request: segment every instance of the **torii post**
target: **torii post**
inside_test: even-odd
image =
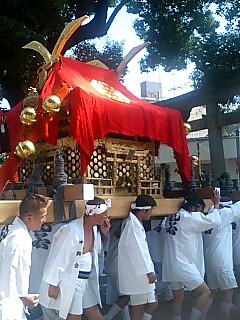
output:
[[[176,109],[180,111],[185,122],[188,118],[193,107],[205,105],[207,113],[202,119],[196,120],[190,122],[192,129],[191,131],[197,131],[205,129],[208,129],[209,144],[213,178],[213,182],[217,187],[218,183],[217,180],[222,173],[226,171],[222,135],[222,127],[234,124],[240,123],[240,111],[235,111],[225,114],[221,111],[218,105],[219,101],[223,101],[227,98],[231,97],[240,93],[240,78],[239,76],[228,82],[225,82],[222,87],[214,90],[209,88],[207,89],[203,89],[195,90],[177,97],[157,102],[155,104],[166,107]]]

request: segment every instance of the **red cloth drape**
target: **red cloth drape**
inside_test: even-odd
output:
[[[22,110],[22,102],[20,102],[10,111],[6,113],[6,121],[8,129],[9,134],[10,144],[11,151],[14,151],[16,146],[18,143],[19,142],[24,140],[23,132],[23,128],[20,121],[19,117]]]
[[[189,161],[188,150],[186,142],[185,132],[180,113],[170,110],[166,112],[165,108],[160,108],[145,104],[140,105],[138,104],[129,105],[119,102],[112,102],[112,100],[100,98],[86,94],[82,89],[74,89],[71,94],[72,111],[71,115],[70,132],[79,145],[81,153],[81,169],[82,173],[86,170],[94,149],[94,141],[111,133],[120,133],[127,136],[132,136],[147,137],[153,140],[161,142],[168,145],[173,148],[178,166],[182,179],[185,183],[189,181]]]
[[[21,164],[21,162],[20,158],[19,158],[13,154],[10,154],[8,158],[1,167],[0,170],[0,192],[2,192],[6,186],[9,181],[14,183],[18,182],[17,171]]]
[[[86,170],[94,148],[94,141],[111,133],[116,133],[128,136],[135,136],[144,137],[155,140],[158,143],[163,143],[173,148],[178,167],[179,172],[184,183],[190,182],[190,174],[189,157],[184,125],[180,113],[177,111],[149,104],[131,94],[119,81],[114,71],[100,68],[66,58],[61,57],[60,61],[54,64],[53,68],[42,90],[39,100],[39,104],[37,112],[38,116],[38,120],[36,124],[28,130],[24,130],[20,123],[19,116],[22,109],[21,103],[7,113],[7,122],[11,143],[11,148],[13,151],[19,141],[23,141],[26,137],[34,142],[43,140],[51,144],[56,144],[58,136],[59,115],[50,116],[43,112],[42,107],[42,101],[47,97],[51,95],[58,94],[62,88],[70,87],[70,92],[68,96],[69,105],[67,106],[71,113],[70,131],[71,135],[75,138],[80,147],[81,153],[81,170],[82,174]],[[110,99],[98,93],[90,84],[93,79],[104,82],[120,92],[130,100],[129,104]]]

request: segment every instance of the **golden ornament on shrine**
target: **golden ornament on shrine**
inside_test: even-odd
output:
[[[36,152],[35,146],[30,140],[26,140],[22,142],[19,142],[17,146],[16,147],[15,152],[17,156],[23,159],[25,159],[29,157],[34,155]]]
[[[130,103],[130,99],[120,92],[113,87],[106,83],[95,79],[93,79],[92,81],[91,79],[90,85],[99,93],[110,99],[125,103],[129,104]]]
[[[199,158],[195,155],[192,155],[191,158],[190,156],[191,162],[194,166],[198,166],[199,164]]]
[[[191,125],[187,122],[185,122],[184,125],[186,133],[187,136],[191,131]]]
[[[61,101],[59,97],[55,95],[52,95],[48,97],[43,101],[42,108],[48,113],[58,113],[60,111],[61,105]]]
[[[23,109],[20,115],[20,120],[23,125],[31,126],[32,125],[37,121],[37,117],[35,109],[32,107],[27,107]]]

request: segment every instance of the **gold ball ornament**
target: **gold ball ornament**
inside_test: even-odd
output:
[[[198,166],[199,164],[199,158],[197,156],[193,155],[189,158],[191,159],[191,162],[194,166]]]
[[[52,95],[48,97],[43,101],[42,108],[48,113],[58,113],[60,111],[61,105],[61,101],[59,97],[55,95]]]
[[[184,125],[186,133],[186,135],[190,134],[191,130],[191,125],[187,122],[185,122]]]
[[[17,146],[16,147],[15,152],[17,156],[23,159],[25,159],[35,154],[36,152],[35,146],[30,140],[26,140],[22,142],[19,142]]]
[[[20,115],[20,120],[23,125],[31,126],[32,125],[37,121],[37,117],[35,109],[32,107],[27,107],[23,109]]]

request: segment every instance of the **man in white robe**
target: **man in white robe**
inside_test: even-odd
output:
[[[212,293],[211,297],[209,300],[209,306],[212,302],[212,299],[219,289],[221,293],[221,311],[226,320],[231,317],[231,312],[236,309],[232,303],[233,293],[233,289],[237,288],[237,284],[233,269],[232,237],[232,223],[240,220],[240,201],[232,205],[232,200],[227,202],[220,202],[220,214],[222,222],[220,226],[207,231],[203,234],[204,246],[204,252],[206,272],[207,279],[207,283]]]
[[[44,316],[49,318],[50,309],[54,309],[60,318],[71,320],[78,320],[82,319],[83,309],[88,319],[101,320],[102,318],[97,305],[101,305],[98,278],[98,256],[97,233],[97,225],[102,225],[107,219],[107,206],[104,200],[97,198],[86,203],[86,211],[84,216],[61,227],[54,236],[49,254],[43,274],[43,277],[40,289],[40,303],[43,307]]]
[[[240,221],[239,221],[232,223],[232,230],[233,238],[232,236],[233,242],[233,257],[234,271],[238,286],[238,288],[236,291],[236,303],[239,309],[240,307]]]
[[[19,210],[19,217],[17,217],[9,224],[3,227],[0,234],[0,316],[0,320],[19,320],[26,319],[25,312],[27,308],[31,308],[37,305],[38,301],[38,295],[34,294],[28,294],[30,268],[31,264],[32,239],[29,233],[30,230],[35,231],[40,230],[42,225],[45,221],[46,213],[47,215],[48,200],[45,196],[34,194],[27,194],[21,202]]]
[[[156,202],[151,196],[142,194],[137,197],[129,216],[122,231],[118,246],[118,266],[119,288],[120,294],[130,295],[130,302],[132,306],[132,319],[134,320],[151,319],[154,312],[157,306],[155,294],[155,288],[156,276],[154,272],[154,266],[149,251],[146,239],[146,234],[142,222],[144,220],[148,220],[151,215],[153,207],[156,206]]]
[[[194,195],[188,197],[184,200],[183,205],[179,212],[175,215],[168,218],[166,224],[166,233],[164,245],[163,261],[162,280],[168,282],[173,292],[172,316],[172,320],[181,320],[182,305],[184,297],[184,288],[190,291],[193,291],[198,295],[191,313],[191,320],[199,319],[202,314],[211,292],[204,281],[204,262],[202,236],[202,232],[210,228],[215,227],[221,224],[221,219],[219,213],[219,206],[220,196],[218,192],[214,191],[214,207],[206,216],[202,212],[205,205],[203,200]]]

